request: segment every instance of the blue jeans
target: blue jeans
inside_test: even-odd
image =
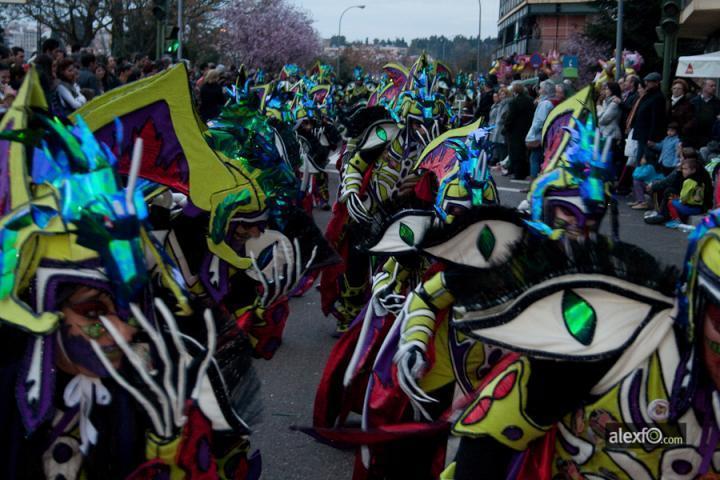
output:
[[[543,147],[537,147],[539,148],[530,149],[530,177],[534,179],[539,175],[543,159]]]

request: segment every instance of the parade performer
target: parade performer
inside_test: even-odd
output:
[[[269,359],[280,345],[282,332],[288,315],[287,296],[299,283],[308,269],[321,267],[333,254],[312,221],[289,201],[287,169],[270,138],[266,137],[262,117],[253,117],[244,128],[238,119],[246,114],[231,109],[225,112],[228,118],[223,125],[237,120],[236,129],[209,131],[196,121],[187,85],[184,66],[180,65],[163,73],[110,92],[88,103],[76,113],[83,116],[99,138],[112,144],[117,130],[116,116],[127,135],[126,143],[137,137],[143,138],[146,149],[142,159],[139,176],[156,184],[149,194],[159,218],[154,225],[156,233],[178,264],[192,293],[210,305],[223,305],[249,333],[257,355]],[[209,147],[208,140],[226,148],[228,156]],[[120,172],[128,172],[127,158],[120,158]]]
[[[682,273],[676,286],[677,272],[662,269],[649,255],[634,247],[602,243],[574,245],[570,259],[548,257],[549,250],[540,251],[549,268],[535,271],[518,294],[499,301],[466,297],[455,310],[457,326],[484,342],[506,345],[525,356],[510,355],[490,374],[469,405],[452,425],[455,432],[463,437],[456,463],[445,478],[470,479],[482,472],[483,478],[590,478],[713,478],[720,468],[715,461],[718,444],[717,396],[720,386],[717,357],[720,272],[720,211],[711,212],[691,235]],[[516,462],[513,475],[508,476],[513,459],[522,451],[528,452]],[[637,434],[629,441],[617,436],[623,432]],[[523,247],[523,255],[537,255]],[[672,443],[663,442],[662,437],[672,437]],[[535,327],[543,334],[532,337]],[[512,314],[504,308],[513,303]],[[533,395],[541,387],[543,395]]]
[[[389,216],[398,208],[391,205],[411,193],[416,177],[412,175],[413,164],[428,144],[441,133],[446,122],[445,101],[436,94],[438,78],[425,56],[421,56],[411,70],[408,81],[398,99],[399,114],[394,115],[400,123],[390,119],[394,113],[378,106],[360,110],[353,117],[354,123],[348,134],[361,138],[352,142],[356,148],[346,154],[347,163],[342,166],[339,200],[328,228],[326,236],[347,260],[343,270],[326,271],[323,275],[321,286],[323,313],[335,315],[338,333],[344,333],[362,308],[367,298],[369,283],[369,259],[362,255],[349,255],[348,242],[350,232],[356,224],[362,228]]]
[[[5,191],[0,229],[3,268],[0,317],[8,326],[3,331],[3,382],[6,386],[2,424],[4,450],[8,455],[2,465],[3,477],[96,478],[259,478],[259,457],[247,460],[247,430],[259,385],[251,368],[246,337],[209,311],[194,310],[178,271],[151,236],[142,184],[137,175],[143,142],[136,142],[127,189],[120,188],[116,154],[106,145],[97,141],[80,117],[72,129],[47,116],[47,106],[35,70],[31,70],[0,127]],[[155,295],[151,275],[161,284],[167,304]]]
[[[432,262],[413,248],[414,242],[421,240],[425,230],[432,225],[440,231],[452,229],[456,221],[474,210],[497,202],[497,193],[487,165],[487,131],[475,125],[447,132],[431,143],[418,160],[415,168],[423,177],[420,183],[428,185],[432,200],[427,210],[412,210],[388,220],[387,233],[370,251],[386,261],[373,278],[372,296],[366,307],[332,351],[316,395],[314,425],[323,438],[334,438],[338,430],[328,431],[324,429],[344,426],[348,413],[352,410],[363,414],[363,428],[367,430],[390,425],[412,431],[412,426],[404,425],[413,417],[409,404],[396,381],[392,386],[378,378],[387,379],[388,351],[391,359],[394,346],[398,344],[396,334],[388,336],[388,331],[396,331],[395,318],[407,294],[423,279],[442,269],[442,260]],[[429,465],[437,455],[437,450],[444,451],[444,441],[426,440],[420,435],[411,441],[395,442],[389,445],[375,445],[358,457],[354,478],[423,478],[430,473]],[[408,471],[408,458],[421,450],[425,452],[422,456],[427,462],[415,462]],[[454,383],[454,377],[451,373],[446,380],[437,380],[441,386]],[[441,347],[436,355],[449,359],[447,348]],[[449,399],[437,408],[441,411],[450,405]],[[436,465],[435,474],[441,471]]]

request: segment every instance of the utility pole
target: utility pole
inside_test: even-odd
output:
[[[662,89],[665,94],[669,94],[672,73],[671,68],[676,55],[677,45],[677,39],[679,27],[679,17],[681,10],[681,0],[663,0],[662,5],[662,17],[660,26],[655,28],[661,43],[655,43],[656,53],[662,56],[663,63],[662,80]]]
[[[482,41],[481,32],[482,24],[481,26],[482,18],[482,0],[478,0],[479,11],[478,18],[478,31],[477,48],[476,71],[476,75],[479,79],[480,71],[480,67],[481,45]]]
[[[615,69],[615,80],[617,83],[624,73],[624,66],[622,62],[623,39],[624,5],[624,0],[618,0],[617,15],[616,40]]]
[[[338,52],[336,70],[336,74],[338,81],[340,77],[340,44],[339,44],[341,36],[341,27],[342,19],[346,12],[354,8],[364,9],[366,5],[352,5],[354,6],[347,7],[341,14],[339,18],[338,27],[338,34],[337,38],[338,46]]]
[[[177,19],[178,35],[178,43],[177,58],[179,62],[183,57],[183,0],[178,0],[178,15]]]

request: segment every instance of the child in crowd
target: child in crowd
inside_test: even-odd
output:
[[[627,203],[632,209],[641,210],[646,210],[650,208],[648,204],[645,200],[645,192],[647,185],[660,180],[664,178],[664,175],[656,171],[655,166],[649,162],[645,154],[641,159],[641,165],[633,171],[633,189],[634,201]]]
[[[681,223],[686,223],[688,217],[701,214],[708,210],[712,205],[712,182],[707,172],[702,167],[697,157],[684,159],[680,170],[683,179],[682,187],[678,198],[670,199],[668,205],[668,211],[672,220],[665,225],[672,228],[676,227]]]
[[[665,176],[669,175],[677,166],[679,162],[678,147],[680,143],[678,135],[679,125],[675,122],[670,122],[667,128],[667,136],[661,141],[657,143],[650,141],[647,142],[648,147],[652,150],[660,153],[658,167],[661,173]]]
[[[645,217],[645,223],[657,225],[664,223],[671,228],[676,227],[693,215],[698,215],[708,210],[712,205],[712,182],[709,175],[701,165],[694,150],[690,149],[683,149],[683,159],[678,169],[673,172],[664,179],[649,185],[649,189],[655,196],[659,211]]]

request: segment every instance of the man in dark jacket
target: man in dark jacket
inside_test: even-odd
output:
[[[512,85],[513,98],[509,105],[505,125],[506,142],[508,146],[510,165],[509,170],[513,175],[515,179],[525,179],[528,174],[529,169],[525,139],[528,131],[531,125],[534,111],[534,105],[532,99],[527,95],[525,87],[520,82],[514,82]]]
[[[636,165],[639,165],[641,159],[644,154],[648,141],[658,142],[664,138],[665,134],[667,117],[665,109],[665,101],[664,96],[660,88],[661,74],[654,72],[647,75],[644,80],[646,87],[645,95],[641,98],[634,116],[631,126],[633,130],[633,138],[638,141],[638,146],[636,160]]]
[[[694,119],[690,129],[690,143],[696,148],[700,148],[706,145],[710,139],[713,126],[715,122],[720,114],[720,100],[716,95],[716,80],[704,79],[701,92],[694,98],[691,101],[694,113]]]
[[[97,78],[95,75],[96,61],[95,55],[91,53],[83,53],[80,58],[81,68],[79,73],[78,84],[81,89],[89,89],[93,91],[95,95],[101,94]]]

